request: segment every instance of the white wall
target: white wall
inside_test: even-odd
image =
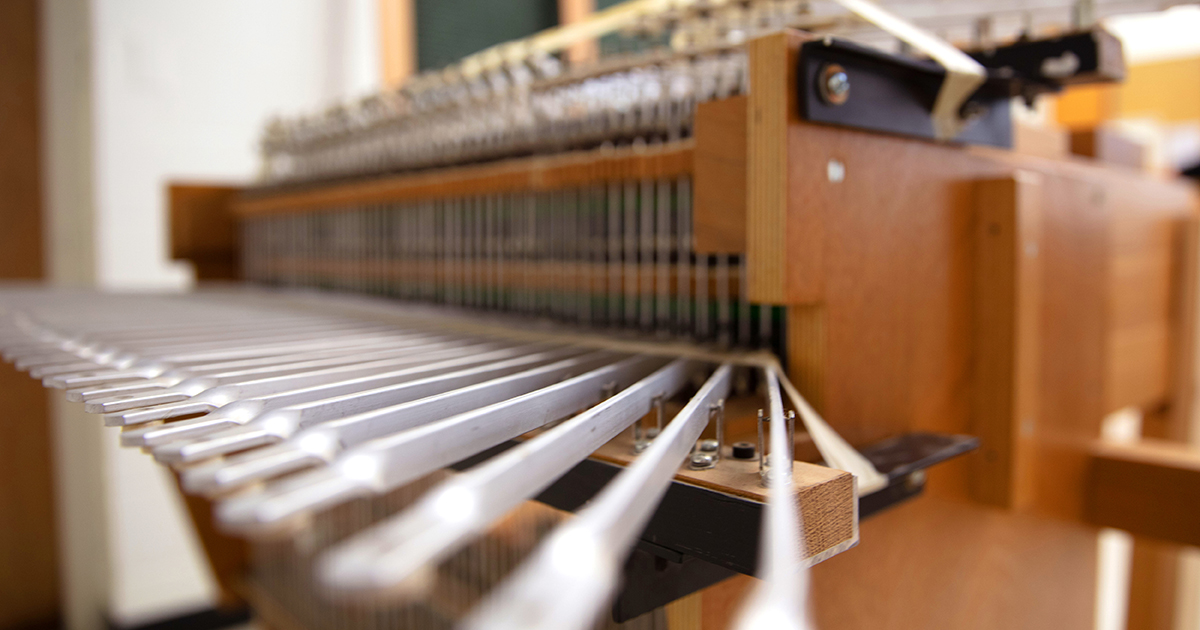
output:
[[[43,0],[43,66],[46,166],[47,249],[52,280],[61,284],[95,284],[106,289],[185,288],[190,282],[189,270],[167,260],[164,184],[170,179],[248,181],[256,174],[258,130],[270,114],[308,110],[379,88],[377,25],[371,0]],[[93,430],[98,418],[81,418],[72,405],[59,405],[56,420],[60,522],[67,626],[72,630],[101,629],[105,616],[121,626],[144,623],[212,605],[216,590],[169,474],[141,452],[119,448],[115,430]]]
[[[273,113],[312,109],[337,99],[378,88],[378,50],[372,0],[170,0],[94,0],[93,17],[95,156],[99,282],[107,287],[179,286],[184,280],[180,269],[166,262],[163,182],[170,177],[247,180],[257,172],[257,137],[264,120]]]

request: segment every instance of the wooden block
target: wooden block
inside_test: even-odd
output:
[[[1188,545],[1200,545],[1200,448],[1156,440],[1144,440],[1133,445],[1099,445],[1092,452],[1086,488],[1086,519],[1095,525],[1122,529],[1137,535]]]
[[[173,259],[193,262],[198,280],[231,280],[238,277],[237,223],[232,211],[233,202],[241,191],[240,186],[170,183],[168,189],[171,255]]]
[[[806,558],[813,563],[821,562],[858,544],[857,501],[855,496],[853,476],[846,472],[803,462],[795,462],[793,481],[796,494],[796,503],[804,524]],[[692,470],[685,465],[680,467],[676,480],[759,502],[767,501],[767,491],[760,481],[757,460],[738,460],[731,458],[728,444],[723,457],[717,467],[707,470]],[[593,453],[593,458],[625,466],[633,462],[632,439],[626,431]]]
[[[1010,508],[1025,506],[1030,500],[1030,452],[1023,444],[1032,433],[1036,420],[1040,378],[1041,250],[1041,178],[1034,173],[1021,171],[1009,178],[981,181],[976,186],[972,398],[972,433],[981,439],[981,453],[973,459],[972,490],[976,500]]]
[[[700,104],[696,110],[695,131],[693,225],[693,245],[696,252],[706,254],[739,254],[746,251],[747,157],[747,97],[739,96]]]

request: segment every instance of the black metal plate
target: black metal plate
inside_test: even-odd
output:
[[[934,132],[931,111],[945,77],[945,71],[936,63],[887,54],[877,50],[837,39],[803,43],[798,64],[798,98],[802,117],[809,121],[933,140]],[[1009,99],[1006,85],[985,85],[967,103],[974,115],[954,141],[959,143],[980,144],[1004,147],[1012,147],[1012,125]],[[823,68],[828,64],[838,64],[845,69],[850,85],[849,95],[845,103],[838,105],[825,102],[818,84]]]

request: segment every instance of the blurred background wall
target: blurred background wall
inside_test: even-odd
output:
[[[5,0],[6,12],[19,7],[39,21],[43,166],[48,279],[63,285],[97,285],[109,289],[185,288],[191,280],[188,270],[166,260],[163,185],[168,178],[245,181],[255,177],[258,132],[268,116],[367,93],[379,87],[378,29],[375,0],[216,0],[203,2],[143,0]],[[139,452],[120,449],[112,430],[101,429],[76,406],[52,396],[62,621],[70,628],[134,627],[213,606],[217,593],[169,473]],[[21,562],[26,572],[55,564]],[[52,613],[41,603],[42,617]]]

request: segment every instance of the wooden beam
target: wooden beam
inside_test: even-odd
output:
[[[380,44],[382,59],[383,84],[386,88],[397,88],[416,72],[418,67],[415,26],[416,20],[414,0],[378,0],[378,8],[380,31]]]
[[[293,189],[252,191],[235,205],[235,212],[240,215],[253,215],[344,208],[357,204],[411,201],[428,199],[464,197],[474,195],[545,191],[606,182],[648,178],[670,178],[692,174],[693,146],[689,140],[647,149],[592,150],[548,156],[517,158],[484,164],[436,169],[410,174],[380,177],[368,180]]]
[[[1095,525],[1122,529],[1141,536],[1188,545],[1200,545],[1200,449],[1158,440],[1144,440],[1132,445],[1100,445],[1093,450],[1085,492],[1087,520]]]
[[[1041,311],[1041,177],[1034,173],[1019,170],[1013,177],[979,182],[976,186],[973,341],[972,420],[973,433],[981,438],[981,456],[973,458],[972,488],[975,499],[1006,508],[1022,507],[1029,501],[1030,447],[1022,445],[1032,433],[1037,413],[1038,386],[1040,381],[1039,322]]]

